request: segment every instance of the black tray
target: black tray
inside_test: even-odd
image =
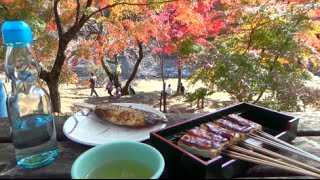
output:
[[[254,164],[245,161],[237,160],[222,156],[219,156],[213,159],[207,159],[196,156],[186,151],[178,146],[174,143],[181,136],[181,132],[199,125],[206,122],[213,121],[232,113],[237,114],[244,118],[258,123],[262,125],[264,131],[278,138],[287,142],[291,142],[296,136],[299,119],[279,112],[248,103],[240,103],[209,114],[164,128],[150,133],[150,144],[160,151],[164,157],[166,165],[170,178],[184,177],[187,178],[232,178],[242,173]],[[275,151],[276,149],[267,146],[263,146]]]

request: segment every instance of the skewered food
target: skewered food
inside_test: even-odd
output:
[[[250,121],[235,114],[228,114],[226,118],[230,121],[239,125],[244,126],[249,126],[253,128],[253,131],[257,131],[262,130],[262,126],[259,124],[252,121]]]
[[[231,122],[232,121],[229,121],[225,119],[219,119],[215,121],[216,124],[221,127],[225,128],[234,132],[238,134],[239,134],[239,138],[241,139],[245,139],[247,134],[252,132],[252,130],[253,128],[249,126],[241,126]]]
[[[131,107],[117,106],[119,105],[109,104],[100,104],[94,107],[94,113],[102,120],[110,122],[119,125],[127,126],[140,127],[150,126],[156,124],[160,122],[167,122],[167,120],[161,117],[154,113],[137,109]]]
[[[236,133],[224,128],[219,126],[216,124],[212,122],[208,122],[208,123],[201,124],[200,127],[210,132],[215,134],[220,135],[225,138],[226,138],[231,142],[233,142],[237,140],[238,138],[239,140],[239,134]]]
[[[215,142],[210,140],[186,134],[187,135],[183,135],[178,142],[178,145],[187,151],[193,154],[198,155],[203,157],[212,158],[216,157],[219,153],[224,144],[219,142]]]
[[[212,122],[205,123],[200,125],[200,127],[195,127],[186,131],[187,134],[183,135],[177,142],[178,146],[195,155],[201,156],[207,158],[213,158],[221,154],[226,155],[232,158],[244,160],[261,164],[269,165],[293,172],[318,178],[320,177],[320,171],[318,169],[290,159],[270,151],[264,150],[258,146],[253,146],[245,141],[243,141],[243,138],[250,137],[256,132],[260,133],[262,132],[257,129],[261,128],[261,125],[254,123],[250,123],[249,120],[243,120],[236,116],[238,115],[232,115],[229,117],[234,118],[232,122],[225,119],[219,119]],[[229,142],[223,142],[221,138],[216,138],[223,134],[230,136],[229,140],[237,140],[236,143],[244,145],[249,144],[250,150],[242,147],[238,145],[234,145]],[[234,135],[240,135],[240,139],[231,136],[230,132],[234,132]],[[257,150],[268,155],[262,154],[252,151],[252,149]],[[270,155],[277,158],[281,158],[279,160],[268,156]]]
[[[230,142],[232,143],[241,138],[242,140],[246,134],[250,132],[251,128],[247,126],[240,126],[229,121],[223,119],[219,119],[213,122],[208,122],[200,125],[200,128],[196,127],[192,129],[186,130],[187,134],[181,137],[178,142],[178,146],[179,146],[193,154],[195,154],[203,157],[212,158],[216,156],[220,152],[222,148]],[[229,140],[223,142],[216,136],[220,136],[223,138]]]
[[[228,142],[228,139],[216,134],[208,132],[208,131],[199,127],[194,127],[194,128],[187,130],[187,134],[198,137],[214,141],[224,143]]]

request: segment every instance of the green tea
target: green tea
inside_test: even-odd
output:
[[[131,160],[115,160],[113,161],[104,163],[103,165],[95,169],[87,175],[86,179],[148,179],[152,177],[153,173],[153,172],[149,167],[142,163],[137,161]]]

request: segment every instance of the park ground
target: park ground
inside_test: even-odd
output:
[[[110,98],[110,97],[104,87],[99,87],[95,89],[100,97],[90,97],[91,88],[87,87],[80,87],[73,84],[64,84],[60,86],[61,97],[62,113],[66,113],[75,112],[77,109],[74,108],[73,103],[78,102],[84,102],[94,104],[105,102],[116,102],[135,103],[147,105],[157,109],[161,108],[160,107],[160,92],[163,86],[161,79],[149,79],[147,80],[141,79],[139,80],[135,80],[131,84],[135,90],[137,94],[126,96],[122,96],[119,98]],[[169,96],[168,98],[167,113],[182,113],[186,112],[190,113],[205,112],[212,112],[218,109],[236,103],[232,101],[227,93],[218,92],[205,99],[205,108],[198,110],[196,102],[194,103],[185,102],[186,97],[182,95],[177,96],[173,95]],[[186,88],[186,92],[191,92],[200,87],[204,87],[200,83],[193,86],[188,85],[188,84],[185,80],[181,80]],[[166,84],[170,84],[175,92],[177,85],[177,79],[165,79]],[[115,93],[115,90],[112,91]]]
[[[82,102],[93,104],[102,103],[109,103],[107,102],[116,103],[122,102],[125,103],[135,103],[147,105],[152,107],[156,109],[160,109],[160,92],[162,89],[163,84],[161,79],[136,79],[131,84],[137,93],[136,95],[122,96],[119,98],[110,98],[107,92],[104,87],[99,87],[95,89],[100,97],[90,97],[90,88],[85,86],[81,86],[74,84],[61,84],[59,88],[61,95],[61,110],[62,114],[70,115],[74,113],[80,109],[76,108],[72,104]],[[209,113],[225,107],[239,103],[231,98],[228,93],[222,92],[216,92],[205,99],[204,104],[204,108],[202,109],[197,108],[196,102],[192,103],[186,102],[185,103],[186,97],[182,95],[177,96],[173,95],[168,97],[167,113]],[[193,86],[189,85],[187,81],[183,78],[182,82],[186,88],[186,92],[194,92],[194,90],[200,87],[204,87],[204,85],[198,83]],[[171,84],[173,90],[175,91],[177,87],[177,81],[176,77],[171,79],[165,79],[166,85]],[[7,91],[11,91],[10,85],[9,83],[5,83]],[[0,76],[0,78],[4,79],[4,75]],[[311,108],[306,111],[313,111]],[[113,94],[115,91],[113,89]]]
[[[77,111],[78,109],[74,107],[74,103],[84,102],[94,104],[106,102],[112,102],[135,103],[147,105],[152,107],[156,109],[160,109],[160,92],[163,86],[161,79],[137,79],[139,80],[134,80],[131,84],[137,93],[134,95],[122,96],[119,98],[110,98],[107,92],[104,87],[99,87],[95,89],[100,97],[90,97],[91,90],[89,87],[76,85],[77,84],[61,84],[59,88],[61,96],[61,112],[68,115],[73,113]],[[216,92],[210,96],[205,99],[204,104],[204,108],[202,109],[197,108],[196,102],[193,103],[185,102],[186,97],[182,95],[177,96],[173,95],[169,96],[168,98],[167,113],[182,113],[186,112],[190,113],[207,112],[212,112],[216,110],[228,106],[237,102],[231,100],[228,94],[223,92]],[[193,86],[189,85],[185,79],[181,81],[186,88],[186,92],[192,92],[196,89],[203,86],[202,84],[198,83]],[[175,94],[177,86],[177,81],[176,77],[171,79],[165,79],[166,84],[170,84]],[[11,87],[10,83],[5,83],[6,90],[9,92],[11,91]],[[0,78],[4,80],[5,76],[0,74]],[[115,90],[112,92],[115,93]]]

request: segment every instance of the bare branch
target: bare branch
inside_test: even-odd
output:
[[[97,10],[88,15],[84,14],[82,16],[78,22],[78,24],[74,24],[66,33],[66,37],[71,37],[74,33],[79,31],[90,18],[94,15],[100,12],[102,12],[107,9],[112,8],[119,5],[145,5],[160,4],[172,2],[176,2],[181,0],[169,0],[167,1],[158,2],[142,3],[126,3],[128,2],[117,3],[111,4]],[[87,8],[91,7],[92,3],[93,0],[88,0],[87,3],[86,8]],[[60,0],[56,0],[58,1]]]
[[[169,0],[167,1],[158,2],[142,3],[126,3],[128,2],[117,3],[111,4],[99,9],[99,10],[92,12],[89,16],[89,18],[95,14],[99,12],[101,12],[107,9],[112,8],[119,5],[136,5],[140,6],[145,5],[160,4],[172,2],[176,2],[181,0]]]
[[[65,33],[69,35],[65,35],[67,36],[70,36],[71,34],[75,34],[74,33],[79,31],[90,18],[92,16],[88,16],[85,14],[83,14],[80,19],[81,20],[79,20]],[[91,7],[93,0],[88,0],[85,8],[87,8]]]
[[[61,37],[63,33],[61,20],[58,12],[58,5],[60,1],[61,0],[55,0],[54,3],[54,10],[55,20],[57,27],[59,36]]]
[[[80,0],[76,0],[77,6],[76,8],[76,12],[75,25],[79,24],[78,23],[78,22],[80,14]]]
[[[249,34],[249,39],[247,47],[247,50],[245,51],[249,51],[252,44],[252,37],[254,33],[255,30],[260,27],[272,21],[270,20],[267,21],[262,23],[261,23],[256,26],[252,28]]]
[[[88,0],[87,3],[86,7],[91,7],[92,3],[92,0]]]
[[[66,61],[67,61],[76,55],[74,54],[72,54],[68,57],[66,57]]]

